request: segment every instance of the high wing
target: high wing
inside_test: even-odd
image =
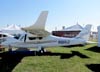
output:
[[[48,12],[49,11],[42,11],[40,15],[35,23],[35,24],[32,25],[28,27],[22,28],[22,30],[23,30],[37,36],[38,37],[45,37],[49,35],[49,32],[45,30],[45,26],[47,18]]]

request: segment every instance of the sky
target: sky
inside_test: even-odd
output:
[[[74,25],[78,22],[81,26],[85,26],[86,24],[90,24],[94,25],[92,27],[92,31],[97,31],[97,26],[99,26],[100,24],[100,0],[0,0],[0,28],[6,27],[8,25],[14,24],[18,25],[22,27],[30,26],[30,25],[34,24],[37,19],[39,15],[42,11],[49,11],[49,12],[46,24],[46,30],[50,32],[56,29],[58,30],[62,29],[62,26],[65,26],[66,28],[70,26]]]

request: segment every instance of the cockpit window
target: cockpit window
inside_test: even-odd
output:
[[[14,34],[14,38],[17,39],[19,39],[21,35],[22,34]]]

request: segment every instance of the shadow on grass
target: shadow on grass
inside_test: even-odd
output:
[[[94,72],[100,72],[100,64],[90,64],[86,65],[88,68]]]
[[[100,48],[96,46],[92,47],[88,49],[85,50],[87,50],[100,53]]]
[[[73,48],[74,47],[78,48],[76,47],[84,47],[84,45],[78,44],[80,45],[75,45],[63,46],[61,47]]]
[[[12,71],[16,66],[19,62],[20,63],[23,58],[23,57],[27,56],[31,56],[32,54],[35,55],[29,51],[25,52],[18,52],[14,51],[12,52],[8,52],[0,53],[0,72],[12,72]]]
[[[52,56],[60,56],[61,59],[65,59],[70,58],[74,56],[77,56],[81,58],[89,58],[89,57],[77,51],[72,51],[72,53],[71,54],[67,53],[56,53],[46,52],[42,54],[37,54],[41,56],[46,56],[44,55],[49,56],[47,55]]]
[[[66,59],[70,58],[74,56],[79,56],[81,58],[90,58],[84,55],[79,52],[75,51],[71,51],[73,52],[71,54],[65,53],[56,53],[48,52],[42,53],[42,54],[35,51],[29,51],[25,50],[27,51],[18,51],[8,52],[0,53],[0,72],[12,72],[12,71],[16,66],[19,62],[20,63],[23,58],[23,57],[30,56],[36,56],[34,55],[43,56],[49,56],[47,55],[52,56],[60,56],[61,59]]]

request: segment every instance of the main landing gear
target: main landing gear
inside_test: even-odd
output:
[[[42,55],[47,51],[43,48],[45,47],[38,47],[38,49],[35,53],[35,55]]]
[[[43,47],[37,52],[42,53],[46,52],[46,51]]]

